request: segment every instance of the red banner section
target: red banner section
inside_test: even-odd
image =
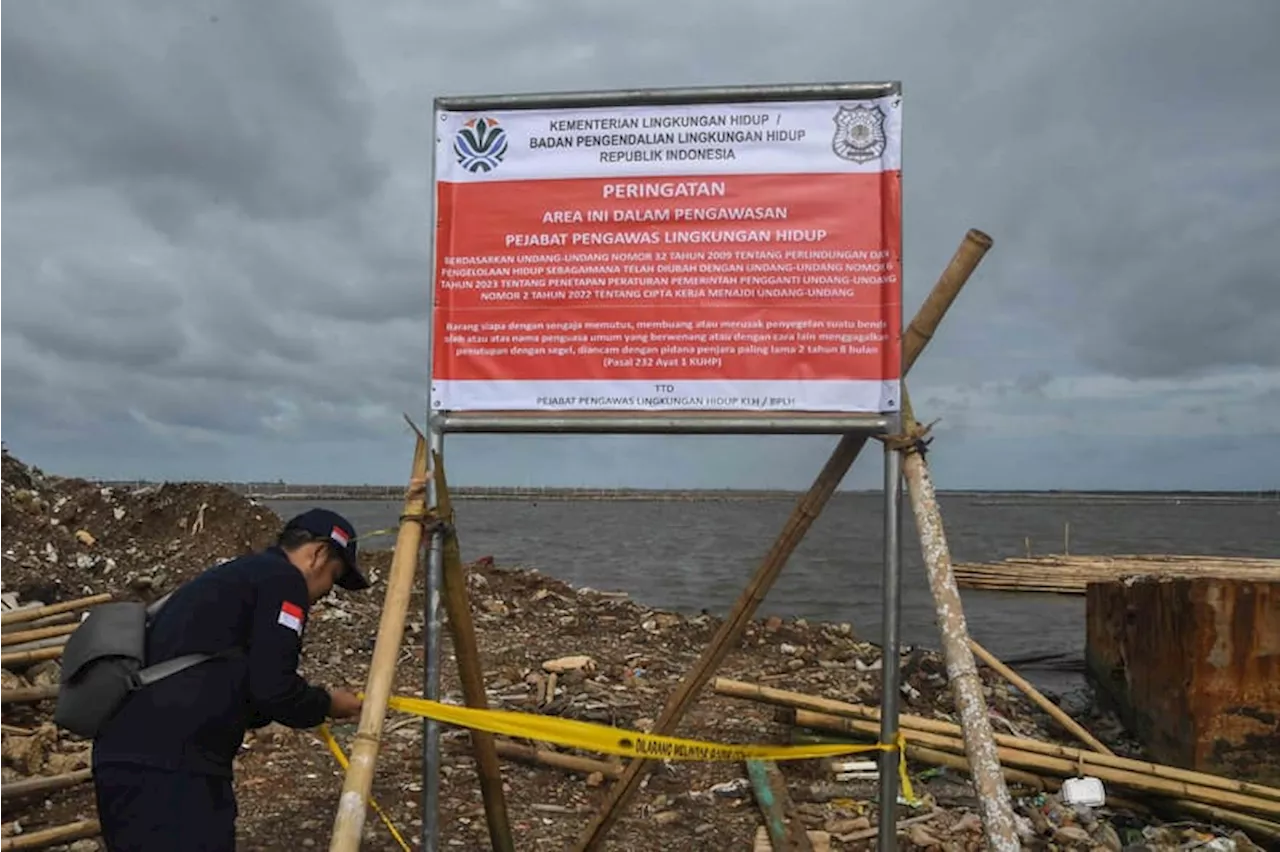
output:
[[[439,187],[434,374],[440,380],[498,380],[841,379],[890,380],[898,378],[901,257],[899,173],[810,175],[750,175],[703,178],[580,179],[444,184]]]

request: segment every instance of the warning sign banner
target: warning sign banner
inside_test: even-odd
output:
[[[437,224],[433,335],[432,407],[452,411],[653,410],[891,412],[899,408],[901,297],[901,100],[897,96],[867,100],[502,111],[474,114],[440,111],[436,117]]]

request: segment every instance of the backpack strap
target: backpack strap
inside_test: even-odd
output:
[[[227,658],[241,654],[243,649],[236,647],[213,654],[192,654],[179,656],[141,669],[134,673],[131,679],[132,689],[139,689],[206,661],[219,658]],[[151,621],[170,599],[176,590],[164,595],[146,607],[146,616],[148,627]]]
[[[148,623],[152,620],[173,595],[175,591],[170,591],[146,607],[145,611]]]
[[[233,648],[216,654],[191,654],[181,656],[160,662],[139,670],[133,676],[133,689],[144,687],[185,670],[193,666],[212,659],[229,657],[241,653],[241,649]]]

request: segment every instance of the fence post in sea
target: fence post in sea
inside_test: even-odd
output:
[[[667,701],[652,730],[656,734],[672,734],[682,717],[731,650],[738,644],[745,629],[791,556],[866,444],[866,435],[852,434],[843,436],[808,491],[801,497],[766,556],[701,656]],[[993,240],[980,230],[970,229],[902,336],[902,375],[909,371],[933,337],[950,306],[990,248]],[[620,779],[611,786],[604,802],[573,848],[578,852],[598,849],[654,762],[636,758],[628,763]]]
[[[951,565],[951,559],[940,510],[925,458],[924,430],[916,423],[905,384],[902,388],[903,435],[891,440],[903,456],[903,473],[910,495],[930,587],[934,600],[943,653],[964,740],[965,748],[978,801],[978,809],[990,849],[996,852],[1017,852],[1020,848],[1010,795],[1004,778],[983,692],[983,688],[971,646],[962,604]]]

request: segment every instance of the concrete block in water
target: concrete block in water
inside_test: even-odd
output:
[[[1087,590],[1087,637],[1086,660],[1089,677],[1104,702],[1110,704],[1157,762],[1280,786],[1280,582],[1229,578],[1133,577],[1115,581],[1090,583]]]

